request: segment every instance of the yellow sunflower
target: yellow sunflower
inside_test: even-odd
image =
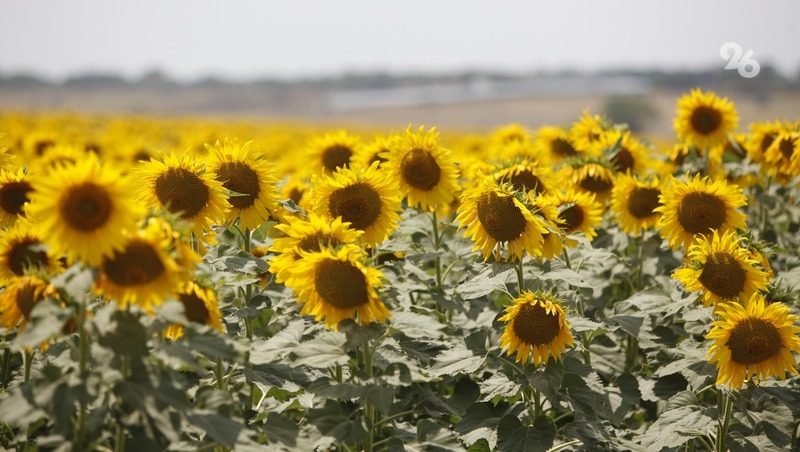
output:
[[[141,163],[136,169],[142,183],[139,189],[139,197],[144,203],[165,209],[172,213],[179,214],[181,218],[191,224],[193,231],[199,234],[213,224],[221,224],[226,216],[227,206],[222,183],[214,179],[213,175],[205,171],[203,164],[185,154],[181,156],[172,154]]]
[[[521,260],[526,253],[532,256],[541,256],[543,241],[542,235],[548,232],[546,225],[540,218],[533,215],[530,211],[516,196],[510,184],[500,185],[493,177],[485,177],[474,187],[464,191],[458,208],[456,220],[465,231],[464,236],[470,238],[474,243],[473,250],[480,250],[485,261],[493,254],[499,259],[503,255],[501,248],[505,247],[508,259]]]
[[[351,228],[364,232],[361,239],[365,245],[371,246],[379,243],[386,239],[396,227],[400,219],[398,212],[400,205],[400,194],[390,175],[377,167],[377,162],[368,168],[341,169],[331,176],[325,176],[315,179],[312,195],[314,211],[320,215],[332,219],[341,217],[344,222],[350,223]]]
[[[548,231],[542,234],[543,242],[541,257],[545,259],[550,259],[560,255],[564,246],[564,233],[560,230],[564,222],[559,216],[558,208],[554,202],[554,198],[546,195],[535,195],[532,191],[528,193],[528,202],[530,206],[531,213],[541,218]]]
[[[494,178],[501,183],[510,183],[517,192],[526,193],[532,191],[536,194],[547,193],[556,187],[555,179],[551,169],[548,167],[540,165],[536,160],[524,159],[505,165],[494,173]]]
[[[276,207],[276,185],[277,181],[266,161],[260,156],[250,150],[250,141],[241,146],[226,141],[222,143],[218,142],[213,146],[207,147],[210,154],[207,163],[212,175],[230,193],[227,200],[230,205],[226,220],[233,221],[238,217],[242,228],[254,228],[267,220],[270,214]]]
[[[573,187],[579,191],[594,194],[596,199],[603,203],[610,198],[615,180],[614,173],[607,167],[603,164],[598,162],[587,162],[571,169],[570,174],[570,179]]]
[[[344,130],[331,132],[315,138],[308,144],[308,159],[315,168],[319,168],[327,174],[331,174],[341,168],[349,168],[355,156],[360,152],[361,142],[361,138]]]
[[[714,92],[704,92],[696,88],[678,100],[674,126],[679,139],[702,150],[707,150],[714,146],[725,142],[730,134],[736,131],[739,121],[739,117],[732,102],[726,98],[719,98]]]
[[[777,176],[793,177],[800,174],[800,132],[794,131],[784,131],[777,135],[773,142],[768,148],[764,154],[763,159],[763,163],[770,175]]]
[[[134,182],[114,168],[102,166],[92,153],[84,161],[72,166],[62,166],[52,170],[47,176],[34,179],[31,201],[25,209],[31,223],[36,224],[49,246],[51,252],[57,255],[65,254],[70,262],[81,260],[88,265],[98,265],[103,258],[122,246],[124,239],[121,232],[125,230],[133,230],[143,212],[141,207],[131,197]]]
[[[524,144],[530,143],[532,140],[531,132],[524,126],[520,124],[509,124],[496,128],[490,135],[490,141],[502,146],[515,143]]]
[[[72,166],[84,160],[87,155],[86,151],[73,145],[63,144],[57,144],[48,150],[46,154],[39,158],[31,160],[31,168],[34,173],[45,175],[50,173],[54,169],[64,166]]]
[[[187,282],[182,285],[181,289],[177,293],[177,298],[182,304],[187,321],[208,326],[218,331],[223,331],[221,316],[216,294],[212,289],[204,287],[194,282]],[[172,340],[176,340],[182,337],[184,333],[184,325],[178,324],[173,324],[168,326],[165,332],[165,337]]]
[[[761,161],[762,157],[770,147],[779,134],[789,129],[788,127],[780,121],[774,121],[772,122],[763,122],[751,123],[749,126],[749,136],[747,148],[753,161]]]
[[[387,135],[379,135],[373,138],[371,142],[359,148],[353,159],[353,164],[366,168],[370,166],[374,163],[377,163],[379,167],[387,161],[387,157],[400,144],[400,137],[394,133]]]
[[[33,186],[29,177],[24,170],[20,169],[12,170],[8,169],[0,170],[0,226],[5,227],[9,226],[15,223],[19,218],[23,217],[25,205],[30,201],[30,196],[33,190]]]
[[[570,135],[576,148],[585,153],[596,154],[603,135],[607,127],[602,117],[598,115],[591,115],[588,110],[583,110],[581,117],[570,127]]]
[[[550,202],[558,208],[558,217],[561,221],[560,228],[567,236],[577,233],[582,233],[591,241],[596,235],[596,228],[602,220],[603,208],[601,204],[597,202],[594,195],[590,193],[577,192],[573,190],[557,191],[551,195]],[[565,243],[567,246],[572,247],[576,245],[576,241],[568,239]]]
[[[660,205],[659,198],[661,194],[660,184],[658,178],[653,178],[648,181],[643,181],[631,175],[627,174],[618,177],[612,195],[611,209],[617,215],[621,229],[629,234],[638,236],[643,230],[653,228],[657,223],[661,213],[654,210]]]
[[[379,298],[377,289],[382,283],[383,276],[380,270],[364,265],[366,257],[361,249],[353,245],[346,245],[336,250],[325,248],[317,252],[302,253],[302,259],[297,262],[290,279],[285,284],[292,289],[302,306],[301,313],[305,315],[313,315],[316,321],[324,322],[327,328],[337,330],[340,322],[345,319],[353,319],[363,325],[373,322],[384,322],[389,318],[390,312]]]
[[[516,355],[515,360],[520,363],[526,363],[532,361],[537,365],[547,362],[550,356],[557,360],[565,353],[567,348],[573,346],[574,342],[561,300],[554,295],[549,293],[525,291],[509,306],[498,320],[507,324],[500,339],[500,347],[508,355]]]
[[[186,254],[178,245],[170,227],[166,222],[157,218],[151,218],[143,229],[126,233],[123,237],[125,242],[122,248],[103,259],[97,279],[95,283],[97,291],[109,299],[114,299],[123,309],[130,304],[140,305],[146,312],[151,312],[153,307],[158,305],[178,291],[181,285],[188,280],[197,261],[196,256]]]
[[[325,248],[337,248],[342,245],[356,243],[363,234],[363,231],[350,229],[348,223],[343,222],[341,217],[334,218],[333,220],[311,213],[307,220],[293,217],[287,217],[285,222],[274,227],[285,235],[273,240],[271,251],[279,253],[270,260],[270,272],[274,274],[276,282],[281,283],[287,279],[293,270],[296,261],[300,259],[302,252],[315,252]]]
[[[569,132],[561,127],[551,126],[543,126],[537,131],[535,142],[537,148],[553,162],[558,162],[565,159],[576,157],[582,154],[575,146]]]
[[[721,235],[714,231],[712,235],[699,235],[689,250],[683,266],[673,273],[673,278],[682,283],[688,292],[702,292],[703,303],[707,306],[732,301],[744,301],[757,291],[766,289],[768,282],[766,273],[762,270],[756,257],[742,244],[742,240],[735,231],[729,231]]]
[[[768,304],[761,294],[755,293],[744,305],[737,303],[728,303],[721,305],[717,311],[720,317],[713,325],[706,338],[714,341],[708,351],[708,360],[718,365],[717,385],[726,385],[732,389],[740,389],[746,379],[757,378],[756,382],[771,377],[782,379],[786,373],[797,374],[796,363],[792,352],[800,352],[800,329],[797,325],[798,317],[791,313],[790,307],[778,302]]]
[[[41,232],[33,225],[23,219],[7,230],[0,232],[0,283],[30,272],[51,274],[57,272],[61,267],[58,259],[47,252]]]
[[[438,211],[446,208],[455,197],[458,191],[458,170],[453,161],[449,151],[439,146],[438,141],[438,132],[434,129],[426,131],[421,126],[417,132],[407,129],[401,141],[395,149],[387,156],[388,160],[384,165],[386,169],[399,183],[400,190],[407,199],[410,207],[419,207],[425,211]]]
[[[5,328],[12,329],[16,327],[19,323],[22,329],[29,319],[34,306],[39,302],[48,297],[56,297],[57,293],[56,289],[44,280],[36,276],[22,276],[11,279],[6,286],[4,290],[0,295],[0,321]]]
[[[745,215],[736,209],[745,205],[747,201],[740,188],[720,179],[712,181],[697,175],[686,181],[673,180],[671,184],[663,190],[659,199],[662,205],[653,210],[662,215],[657,224],[659,231],[673,249],[680,247],[688,248],[697,234],[709,234],[713,229],[723,234],[729,230],[745,228]]]
[[[624,174],[630,172],[639,174],[649,167],[648,163],[650,150],[645,146],[628,131],[610,130],[603,134],[597,146],[600,148],[610,152],[608,159],[614,171]]]
[[[293,202],[298,206],[308,210],[310,209],[309,202],[311,187],[307,181],[298,175],[292,175],[283,185],[281,188],[281,199],[294,201]]]

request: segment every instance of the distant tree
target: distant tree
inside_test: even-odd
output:
[[[645,128],[648,122],[657,119],[657,111],[653,105],[645,98],[641,96],[611,96],[604,103],[603,110],[606,116],[612,121],[616,123],[627,123],[632,131],[639,131]]]

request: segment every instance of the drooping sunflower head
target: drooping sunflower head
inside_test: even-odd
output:
[[[229,206],[227,221],[234,221],[238,218],[243,228],[254,228],[268,219],[271,212],[276,210],[276,185],[277,181],[265,159],[250,149],[251,141],[240,146],[228,141],[207,147],[210,155],[207,161],[207,165],[216,181],[222,184],[228,195],[227,199]]]
[[[697,234],[709,234],[713,229],[723,234],[729,230],[745,228],[745,215],[736,209],[745,205],[747,201],[740,188],[721,179],[711,181],[707,178],[695,177],[684,181],[673,180],[662,192],[660,199],[661,205],[654,210],[662,215],[657,224],[659,231],[673,249],[681,247],[688,248]]]
[[[286,217],[285,222],[274,227],[285,236],[273,239],[271,250],[278,254],[270,260],[270,272],[275,275],[276,282],[281,283],[288,279],[294,268],[295,262],[301,258],[303,253],[318,252],[326,248],[335,250],[344,245],[356,243],[363,236],[363,231],[351,229],[349,223],[343,222],[341,216],[332,219],[311,213],[307,220],[294,217]]]
[[[213,289],[202,286],[195,282],[190,281],[183,284],[177,293],[176,297],[183,307],[184,314],[188,322],[202,325],[206,325],[218,331],[223,331],[222,317],[220,311],[216,295]],[[180,324],[172,324],[165,330],[165,337],[172,340],[176,340],[182,337],[184,333],[184,325]]]
[[[57,290],[46,281],[37,276],[22,276],[11,279],[6,285],[4,290],[0,295],[0,321],[5,328],[10,329],[17,327],[18,323],[22,329],[31,317],[31,312],[36,304],[49,297],[57,297]]]
[[[389,134],[387,135],[379,135],[375,137],[367,144],[359,148],[353,160],[353,164],[365,168],[369,167],[376,162],[379,168],[387,161],[388,157],[400,143],[400,137],[395,134]]]
[[[544,195],[535,195],[534,192],[528,192],[528,204],[532,213],[542,220],[548,232],[542,233],[543,243],[541,257],[545,259],[551,259],[561,254],[564,246],[564,234],[561,229],[564,222],[559,216],[559,210],[556,205],[553,197]]]
[[[361,249],[353,245],[347,245],[335,250],[327,248],[315,252],[303,253],[286,285],[292,289],[302,306],[301,313],[312,316],[328,328],[336,330],[343,319],[352,319],[363,325],[372,322],[384,322],[389,318],[390,312],[379,298],[377,289],[382,283],[382,272],[365,264],[366,256]]]
[[[713,234],[699,235],[689,250],[683,266],[674,272],[673,277],[684,285],[687,291],[701,292],[704,305],[715,305],[731,301],[745,301],[755,292],[766,289],[768,282],[766,273],[759,265],[757,260],[734,230],[719,235],[715,230]]]
[[[449,150],[441,147],[438,143],[438,133],[435,128],[426,131],[421,127],[415,132],[409,126],[397,147],[389,156],[384,166],[398,183],[402,194],[407,197],[409,206],[418,207],[426,211],[437,211],[446,209],[458,192],[458,170],[453,161]]]
[[[37,227],[25,220],[21,220],[12,227],[0,232],[0,283],[27,274],[51,274],[57,272],[61,267],[60,263],[57,258],[49,253],[45,244],[44,238]]]
[[[539,164],[536,160],[522,159],[510,164],[504,165],[494,173],[494,178],[500,183],[507,183],[511,184],[514,190],[526,194],[531,191],[536,194],[548,193],[548,191],[553,190],[556,185],[554,176],[550,168]]]
[[[5,227],[12,225],[19,219],[23,217],[25,205],[30,201],[30,196],[33,190],[33,186],[30,177],[21,169],[12,170],[8,169],[4,169],[0,171],[0,226]]]
[[[338,130],[314,138],[308,145],[308,157],[312,164],[319,168],[326,174],[331,174],[342,168],[349,168],[355,157],[360,152],[361,142],[361,138],[344,130]]]
[[[507,355],[516,355],[515,360],[520,363],[526,363],[532,361],[537,365],[547,362],[549,358],[559,359],[565,352],[567,348],[573,346],[574,342],[561,300],[554,295],[549,293],[524,291],[507,309],[498,320],[507,324],[500,340],[500,345]]]
[[[342,218],[344,222],[350,223],[350,228],[364,232],[361,241],[368,246],[383,242],[395,228],[400,218],[398,211],[400,207],[400,193],[390,175],[382,170],[375,163],[368,168],[348,168],[340,170],[332,175],[315,178],[313,182],[313,208],[316,213],[328,219]]]
[[[617,216],[621,229],[630,235],[638,235],[644,230],[649,229],[655,226],[661,214],[655,210],[660,204],[661,191],[658,178],[653,178],[648,181],[643,181],[631,175],[626,174],[618,177],[612,193],[611,209]]]
[[[553,193],[548,201],[554,205],[558,210],[559,225],[562,231],[568,236],[573,234],[582,233],[590,240],[596,236],[596,228],[602,220],[603,206],[598,202],[593,194],[571,190],[564,191],[562,190]],[[568,239],[565,244],[571,247],[576,245],[577,241]]]
[[[120,231],[132,230],[143,213],[141,206],[131,198],[134,182],[114,168],[103,165],[91,154],[83,161],[73,166],[62,166],[53,170],[46,176],[36,177],[33,181],[34,189],[31,194],[31,201],[25,209],[32,223],[36,224],[54,254],[67,256],[70,262],[81,260],[88,265],[98,265],[102,259],[120,247],[124,240]]]
[[[590,193],[594,195],[598,201],[604,202],[610,198],[615,181],[615,176],[609,167],[599,161],[588,161],[572,167],[570,172],[570,179],[573,187],[578,191]]]
[[[158,218],[151,218],[143,229],[133,231],[123,234],[124,242],[123,246],[111,255],[104,258],[100,267],[100,272],[95,283],[97,291],[108,299],[114,300],[122,307],[132,304],[138,305],[148,312],[178,291],[180,286],[189,279],[196,261],[193,255],[185,253],[180,244],[176,242],[176,237],[168,223]]]
[[[798,317],[790,312],[790,308],[783,303],[777,302],[768,304],[761,294],[755,292],[744,304],[736,303],[727,303],[719,306],[716,312],[720,318],[716,320],[706,338],[714,341],[708,351],[708,360],[718,366],[717,385],[725,385],[733,389],[741,388],[745,380],[755,378],[754,383],[772,377],[780,379],[784,378],[786,373],[797,374],[795,359],[792,352],[800,352],[800,329],[797,325]]]
[[[470,238],[474,243],[473,250],[480,250],[485,260],[494,254],[498,258],[505,257],[515,260],[521,260],[526,253],[533,256],[541,255],[543,244],[543,234],[549,231],[541,218],[534,216],[517,195],[510,184],[501,185],[493,177],[485,177],[474,187],[464,191],[458,208],[456,220],[465,231],[464,236]]]
[[[739,117],[732,102],[726,98],[721,98],[712,92],[706,92],[696,89],[678,99],[676,115],[674,122],[675,131],[680,140],[703,150],[707,150],[716,145],[723,143],[731,133],[735,132],[738,127]]]
[[[551,126],[543,126],[537,131],[535,140],[536,146],[542,154],[548,156],[550,161],[557,162],[576,157],[583,154],[577,149],[569,132],[561,127]]]
[[[169,154],[140,164],[137,168],[137,173],[142,183],[139,189],[139,197],[148,205],[153,205],[178,215],[192,226],[193,230],[199,234],[212,225],[223,222],[228,208],[222,183],[216,180],[213,175],[205,171],[204,165],[186,154],[180,156]]]

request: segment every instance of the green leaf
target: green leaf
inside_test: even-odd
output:
[[[410,312],[400,311],[398,312],[393,312],[390,322],[391,327],[401,332],[408,337],[417,339],[426,338],[441,338],[444,325],[440,323],[430,316]]]
[[[477,299],[485,296],[497,290],[505,290],[507,282],[514,273],[513,269],[503,271],[496,273],[495,267],[491,266],[483,270],[482,272],[456,287],[456,292],[465,300]]]
[[[296,357],[295,364],[300,365],[306,365],[311,367],[323,369],[336,364],[345,364],[349,359],[343,348],[346,342],[346,337],[343,333],[327,332],[309,341],[301,343],[293,352]]]
[[[515,415],[509,415],[502,418],[498,427],[498,443],[500,452],[545,452],[552,447],[556,432],[554,424],[545,416],[540,416],[536,421],[534,426],[523,426]]]
[[[283,415],[272,412],[267,415],[267,420],[263,426],[263,431],[271,440],[280,442],[293,447],[296,445],[296,441],[299,430],[297,423]]]
[[[606,319],[606,324],[617,326],[630,335],[634,337],[638,337],[645,318],[632,315],[616,315]]]
[[[459,373],[471,373],[477,371],[484,362],[484,358],[480,356],[476,356],[462,344],[460,344],[450,349],[446,350],[436,357],[434,366],[430,369],[430,373],[435,376],[452,375]]]
[[[214,440],[228,447],[233,447],[236,443],[238,436],[244,428],[244,426],[218,414],[213,412],[199,413],[191,414],[186,417],[190,422],[204,431]]]

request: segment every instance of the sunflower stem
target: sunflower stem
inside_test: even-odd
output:
[[[518,283],[518,291],[520,295],[525,291],[524,274],[524,265],[523,261],[524,257],[521,257],[515,266],[517,275]]]
[[[221,357],[217,357],[216,361],[215,372],[215,377],[218,389],[223,391],[225,390],[224,369],[222,359]]]
[[[642,232],[635,241],[637,249],[637,272],[636,287],[637,291],[643,289],[643,281],[644,277],[643,272],[643,263],[644,255],[643,257],[644,241],[644,232]]]
[[[3,356],[2,371],[0,371],[0,378],[2,378],[2,387],[5,388],[7,387],[8,383],[10,368],[10,364],[11,354],[10,350],[7,346],[3,352]]]
[[[122,425],[121,421],[117,421],[116,430],[114,449],[115,452],[125,452],[125,436],[124,429]]]
[[[31,368],[34,355],[35,352],[32,350],[25,350],[23,354],[24,366],[24,371],[23,382],[26,383],[29,381],[30,377]]]
[[[431,217],[433,237],[434,252],[436,253],[435,263],[436,281],[437,287],[439,290],[443,290],[442,280],[441,259],[439,255],[439,251],[441,244],[441,238],[439,234],[439,228],[438,219],[436,211],[433,211]]]
[[[86,388],[87,384],[87,365],[90,348],[89,339],[85,326],[86,318],[86,302],[84,301],[79,304],[79,317],[78,321],[79,335],[79,346],[78,350],[79,360],[79,374]],[[72,450],[77,451],[83,450],[84,435],[87,412],[87,404],[86,402],[87,394],[83,394],[80,399],[79,403],[80,405],[77,419],[77,423],[73,439]]]
[[[731,416],[732,406],[732,400],[729,394],[723,390],[719,390],[719,394],[720,402],[719,401],[720,410],[722,414],[722,418],[718,420],[718,426],[715,447],[716,452],[724,452],[728,450],[726,444],[726,439]]]
[[[374,407],[365,397],[364,401],[365,405],[365,421],[368,433],[365,448],[365,452],[372,452],[374,445],[375,411]],[[362,355],[364,368],[369,382],[371,382],[373,378],[373,372],[372,351],[370,347],[369,341],[365,341],[363,353]]]
[[[566,267],[566,268],[571,269],[572,269],[571,263],[568,252],[566,246],[562,249],[562,253]]]

